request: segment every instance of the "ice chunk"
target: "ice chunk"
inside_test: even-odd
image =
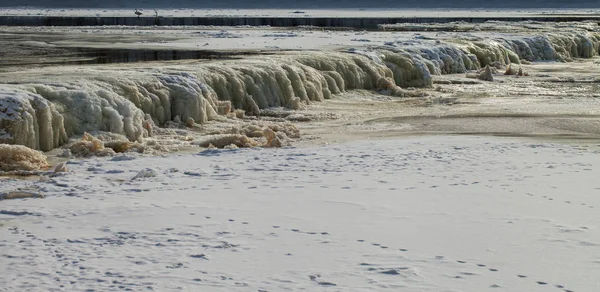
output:
[[[30,171],[43,169],[49,167],[46,157],[43,153],[21,145],[16,145],[0,144],[0,170],[4,171],[25,170]]]
[[[255,140],[244,135],[238,134],[219,134],[217,135],[212,135],[206,136],[192,142],[192,144],[197,145],[203,147],[208,147],[211,145],[217,148],[223,148],[232,144],[238,147],[255,147],[261,144]]]
[[[155,177],[159,174],[154,170],[149,168],[147,168],[139,171],[131,180],[140,180],[142,179]]]
[[[13,192],[3,193],[0,192],[0,201],[2,200],[17,199],[38,198],[42,198],[46,197],[43,194],[35,192],[27,191],[11,191]]]

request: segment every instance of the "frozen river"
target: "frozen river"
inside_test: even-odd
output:
[[[594,219],[600,206],[597,163],[600,140],[600,104],[598,60],[600,31],[596,22],[492,22],[389,23],[368,31],[311,27],[143,26],[0,27],[0,144],[0,200],[0,291],[205,291],[589,291],[598,290],[600,232]],[[1,9],[0,16],[29,16],[126,17],[130,10],[67,10]],[[284,11],[160,10],[161,14],[281,16]],[[321,17],[399,13],[395,11],[305,11],[294,14]],[[433,10],[404,13],[496,15],[507,11],[454,11]],[[549,15],[557,11],[514,11],[512,16]],[[594,11],[574,10],[562,14],[590,14]]]

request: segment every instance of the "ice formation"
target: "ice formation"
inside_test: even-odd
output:
[[[307,53],[298,55],[275,56],[270,60],[252,59],[240,64],[210,65],[197,68],[196,72],[162,73],[147,77],[118,76],[86,79],[59,85],[53,84],[22,84],[15,89],[2,86],[1,93],[3,142],[24,145],[34,149],[49,150],[66,143],[68,137],[94,131],[103,131],[124,135],[128,140],[138,142],[152,134],[152,124],[162,125],[177,119],[191,125],[195,123],[204,123],[232,110],[239,116],[242,109],[246,114],[259,115],[262,108],[283,106],[295,109],[312,101],[321,101],[341,92],[351,89],[376,89],[379,79],[392,77],[392,72],[386,66],[372,62],[363,56],[341,53]]]
[[[55,166],[53,172],[56,173],[64,172],[68,172],[68,168],[66,162],[62,162]]]
[[[43,194],[35,192],[27,191],[11,191],[13,192],[4,193],[0,192],[0,201],[2,200],[19,199],[38,198],[42,198],[46,197]]]
[[[30,171],[43,169],[49,167],[45,155],[39,151],[27,147],[22,145],[16,145],[0,144],[0,170],[4,171],[25,170]]]
[[[238,147],[255,147],[260,145],[257,141],[244,135],[238,134],[219,134],[215,135],[210,135],[202,137],[202,138],[192,142],[192,144],[197,145],[202,147],[219,148],[224,148],[231,145],[235,145]]]
[[[158,176],[158,174],[155,170],[148,168],[147,168],[139,171],[131,180],[141,180]]]
[[[520,66],[516,71],[513,67],[512,64],[508,66],[507,65],[504,75],[509,75],[524,76],[528,76],[528,73],[523,71],[523,70]]]
[[[59,112],[54,104],[39,95],[23,90],[9,88],[5,89],[0,89],[0,143],[23,145],[33,149],[37,149],[47,151],[59,146],[68,140],[67,134],[64,130],[64,118]]]
[[[492,81],[494,80],[493,76],[493,72],[491,67],[489,66],[487,66],[483,69],[482,69],[480,73],[477,77],[477,79],[485,81]]]
[[[223,133],[207,135],[193,141],[192,144],[204,147],[212,148],[245,147],[280,147],[288,145],[290,138],[298,138],[300,133],[297,127],[290,123],[278,124],[262,124],[252,123],[239,127],[234,127],[227,133]]]
[[[82,139],[72,144],[69,148],[71,155],[78,157],[99,156],[111,156],[115,155],[115,151],[111,148],[105,147],[104,142],[98,139],[87,133],[84,133]]]
[[[118,153],[124,153],[128,152],[139,153],[158,153],[167,151],[161,145],[152,140],[148,140],[143,144],[139,142],[131,142],[122,136],[116,135],[99,134],[96,137],[86,132],[81,139],[70,144],[69,147],[59,156],[66,157],[79,157],[102,156],[114,156]]]
[[[592,31],[575,30],[531,36],[514,35],[493,39],[473,39],[461,38],[427,41],[415,46],[398,46],[394,44],[373,48],[369,51],[351,50],[344,52],[298,52],[247,58],[243,60],[213,62],[199,65],[160,69],[152,72],[129,71],[113,72],[106,78],[106,71],[84,68],[87,77],[76,80],[47,80],[37,83],[25,83],[17,85],[0,85],[0,143],[17,144],[45,151],[66,143],[69,137],[97,131],[119,134],[132,142],[142,142],[145,138],[153,135],[157,126],[164,126],[174,122],[193,127],[224,116],[260,115],[263,109],[274,107],[298,109],[314,101],[322,101],[345,91],[355,89],[375,90],[395,96],[406,96],[406,87],[431,87],[434,75],[478,71],[489,66],[497,69],[507,65],[530,61],[550,60],[569,61],[575,58],[587,58],[597,55],[600,44],[600,34]],[[240,146],[255,144],[233,135],[247,135],[240,133],[232,133],[228,136],[213,137],[219,145],[223,141]],[[90,149],[91,141],[79,141],[77,153]],[[103,145],[110,149],[129,146],[123,143],[118,145]],[[260,128],[260,137],[266,136]]]

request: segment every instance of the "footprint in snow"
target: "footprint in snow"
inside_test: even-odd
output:
[[[194,255],[190,255],[190,257],[198,259],[209,260],[207,256],[204,254],[196,254]]]
[[[322,286],[338,286],[334,283],[325,281],[320,281],[321,274],[312,274],[314,275],[309,275],[309,279],[314,282],[315,282]]]

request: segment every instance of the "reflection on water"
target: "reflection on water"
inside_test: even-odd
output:
[[[32,65],[74,65],[97,64],[129,63],[138,62],[160,61],[191,60],[241,59],[245,56],[260,54],[266,54],[263,52],[253,52],[245,51],[241,52],[229,51],[191,50],[146,49],[109,49],[87,48],[61,48],[58,53],[31,54],[38,57],[46,55],[50,58],[39,59],[32,56],[34,58],[25,58],[28,56],[23,55],[18,58],[6,58],[0,62],[1,65],[9,66]]]
[[[180,50],[156,50],[134,49],[83,49],[81,48],[76,50],[84,56],[90,57],[92,59],[81,61],[76,61],[82,64],[99,64],[122,63],[154,61],[166,61],[191,59],[200,60],[225,59],[240,59],[245,55],[251,55],[256,53],[248,52],[223,52],[203,50],[198,51]]]

